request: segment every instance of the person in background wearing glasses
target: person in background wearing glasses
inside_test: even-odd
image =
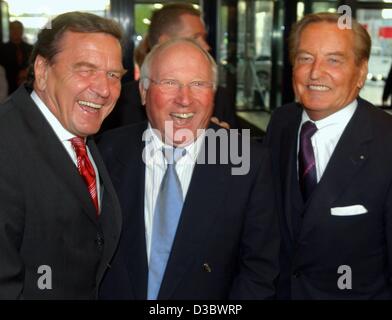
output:
[[[187,38],[169,40],[155,47],[147,56],[141,68],[140,93],[147,112],[148,122],[127,126],[106,132],[102,135],[99,146],[121,203],[124,222],[119,246],[106,274],[100,290],[100,299],[262,299],[273,298],[275,294],[274,282],[278,274],[278,261],[279,238],[270,164],[268,153],[261,145],[247,141],[247,146],[239,139],[241,153],[246,151],[250,163],[248,173],[240,175],[232,175],[233,163],[221,161],[204,164],[200,161],[202,153],[207,160],[211,154],[223,158],[229,152],[228,148],[217,154],[223,144],[222,139],[214,146],[204,129],[208,129],[215,133],[219,127],[210,123],[217,78],[216,64],[211,56],[194,40]],[[229,130],[221,128],[222,135],[229,134]],[[237,133],[231,140],[240,137]]]
[[[140,67],[145,56],[155,45],[176,37],[188,37],[193,39],[199,43],[202,48],[208,51],[210,48],[206,40],[207,34],[206,28],[200,11],[194,8],[192,4],[186,3],[171,3],[164,5],[161,9],[154,11],[150,19],[151,21],[147,34],[136,49],[135,61]],[[138,88],[140,83],[136,80],[122,84],[122,91],[115,108],[103,123],[100,132],[115,128],[129,124],[141,122],[147,120],[146,110],[141,103],[141,99]],[[236,128],[241,128],[235,112],[235,105],[229,101],[230,93],[225,87],[217,85],[212,116],[211,120],[225,127]]]

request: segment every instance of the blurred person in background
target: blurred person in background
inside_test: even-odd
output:
[[[2,45],[0,49],[0,63],[5,67],[8,84],[8,93],[10,94],[16,90],[20,84],[22,84],[27,78],[27,74],[29,59],[33,46],[24,41],[23,37],[24,27],[20,21],[13,21],[9,23],[10,41]]]

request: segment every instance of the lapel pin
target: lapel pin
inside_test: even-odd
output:
[[[208,263],[204,263],[203,266],[203,270],[206,272],[210,273],[212,270]]]

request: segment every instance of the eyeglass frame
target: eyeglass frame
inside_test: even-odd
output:
[[[167,89],[172,89],[172,88],[168,87],[164,87],[163,81],[171,81],[177,84],[173,86],[173,90],[175,89],[175,93],[181,92],[180,91],[180,89],[184,87],[188,87],[193,93],[192,88],[202,89],[202,90],[211,88],[215,91],[217,86],[215,82],[211,81],[199,80],[195,80],[190,82],[186,84],[182,83],[178,80],[174,79],[162,79],[158,81],[148,77],[140,78],[141,82],[146,80],[158,86],[164,90]],[[191,85],[196,83],[199,83],[208,84],[208,86],[193,86]],[[149,89],[149,83],[147,86],[145,82],[143,84],[143,85],[145,89]]]

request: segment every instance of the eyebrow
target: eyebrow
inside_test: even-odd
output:
[[[94,69],[98,69],[99,68],[95,65],[91,63],[87,62],[79,62],[73,65],[74,68],[87,67]]]
[[[329,52],[325,55],[329,56],[333,55],[337,56],[341,56],[343,57],[347,55],[344,52],[340,51],[335,51],[333,52]],[[311,55],[313,54],[305,50],[298,50],[297,52],[297,56],[299,54],[307,54]]]
[[[327,53],[328,56],[334,55],[335,56],[341,56],[343,57],[347,55],[343,52],[340,51],[337,51],[333,52]]]

